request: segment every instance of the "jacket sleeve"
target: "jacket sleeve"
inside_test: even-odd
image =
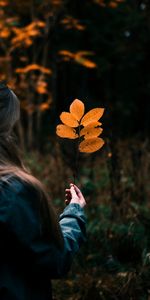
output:
[[[11,187],[5,187],[1,193],[0,208],[0,223],[7,223],[7,226],[17,242],[21,247],[29,258],[29,266],[32,270],[31,271],[39,272],[48,275],[51,279],[55,278],[59,278],[65,275],[69,270],[74,256],[79,249],[86,236],[85,229],[85,217],[83,209],[77,204],[69,204],[60,216],[60,225],[64,239],[64,246],[61,251],[51,240],[49,236],[42,236],[40,228],[40,219],[39,202],[37,198],[36,199],[37,194],[23,184],[21,183],[17,183],[15,192]]]

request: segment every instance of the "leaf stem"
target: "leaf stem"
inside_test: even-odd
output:
[[[74,183],[75,183],[77,178],[78,178],[79,172],[79,159],[80,155],[79,151],[80,137],[81,139],[80,133],[81,127],[80,129],[81,125],[79,123],[78,131],[78,135],[79,135],[76,146],[76,150],[75,165],[74,179]]]

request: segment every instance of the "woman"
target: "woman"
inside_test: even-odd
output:
[[[21,159],[14,135],[14,126],[20,117],[20,108],[19,101],[14,93],[2,81],[0,84],[0,300],[52,300],[50,279],[60,278],[68,272],[74,255],[78,250],[82,242],[85,238],[85,218],[83,208],[86,203],[81,191],[75,185],[71,184],[69,189],[66,189],[66,204],[68,204],[58,221],[55,214],[48,196],[41,182],[36,179],[25,167]]]

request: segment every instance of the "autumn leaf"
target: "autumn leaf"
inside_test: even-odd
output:
[[[63,57],[73,58],[74,56],[75,55],[71,52],[67,50],[61,50],[57,53],[60,55],[65,56]]]
[[[79,147],[79,151],[85,153],[92,153],[99,150],[104,144],[104,140],[100,138],[91,138],[86,140],[85,140],[80,143]]]
[[[60,116],[61,121],[66,125],[72,127],[77,127],[79,126],[79,122],[77,121],[71,113],[67,112],[62,112]]]
[[[99,127],[100,128],[85,128],[87,127],[83,128],[80,132],[80,136],[84,136],[84,139],[87,139],[97,137],[102,133],[103,129]]]
[[[38,107],[40,111],[45,111],[49,109],[50,108],[50,104],[47,102],[43,103],[41,103]]]
[[[104,108],[95,108],[91,110],[86,114],[85,115],[82,119],[81,121],[81,125],[86,126],[92,122],[94,121],[98,121],[102,116],[104,112]]]
[[[77,99],[76,98],[70,106],[70,112],[74,117],[77,121],[81,121],[80,120],[84,114],[85,108],[84,103],[81,101]]]
[[[78,133],[77,135],[76,130],[66,125],[60,124],[58,126],[57,124],[56,132],[58,136],[65,138],[74,139],[78,138]]]
[[[98,121],[101,118],[104,112],[104,108],[94,108],[84,115],[85,110],[85,106],[83,102],[79,99],[75,99],[70,106],[70,112],[62,112],[60,116],[61,122],[62,120],[63,125],[68,126],[66,127],[58,127],[60,131],[60,135],[58,129],[57,129],[56,133],[61,137],[75,138],[79,137],[79,146],[81,141],[82,144],[81,138],[85,140],[98,137],[102,132],[103,130],[100,126],[103,124]],[[70,127],[70,132],[69,130]],[[80,146],[79,149],[80,151]]]
[[[93,52],[89,51],[79,51],[75,53],[70,52],[72,51],[66,50],[62,50],[57,53],[62,56],[63,56],[63,60],[67,61],[72,60],[77,63],[87,68],[91,68],[92,69],[97,67],[96,63],[91,60],[86,56],[93,56],[94,54]]]
[[[66,16],[63,20],[62,19],[60,23],[63,25],[64,25],[65,29],[75,29],[80,30],[80,31],[85,29],[86,28],[85,26],[81,24],[79,20],[74,18],[73,17],[68,15],[69,16]]]
[[[16,48],[21,46],[24,47],[28,47],[31,45],[32,45],[34,38],[41,35],[41,28],[45,27],[45,23],[37,20],[33,22],[28,25],[21,28],[15,27],[12,28],[12,30],[15,35],[12,39],[11,42],[12,46],[11,50],[15,49]]]
[[[37,82],[36,91],[40,94],[47,94],[48,93],[47,88],[47,83],[44,81],[40,80]]]
[[[0,1],[0,7],[4,7],[8,5],[8,2],[6,1]]]
[[[98,121],[93,122],[95,121],[92,122],[90,123],[84,127],[86,129],[95,128],[102,125],[103,124]]]
[[[87,58],[85,57],[89,55],[93,55],[93,53],[92,52],[80,51],[76,53],[74,57],[74,60],[79,64],[85,66],[83,67],[91,68],[95,68],[97,67],[96,63],[92,61]]]
[[[18,73],[27,73],[31,71],[37,71],[35,70],[40,71],[43,73],[48,74],[50,75],[52,72],[51,70],[40,65],[36,64],[30,64],[23,68],[18,68],[15,70],[17,74]]]
[[[0,37],[3,38],[4,38],[4,39],[9,37],[11,33],[9,29],[8,31],[8,28],[4,28],[0,33]]]
[[[100,126],[103,124],[98,121],[102,116],[104,112],[104,108],[94,108],[84,115],[85,111],[85,106],[83,102],[79,99],[75,99],[71,104],[69,110],[71,112],[62,112],[60,116],[60,120],[64,123],[57,125],[56,132],[57,135],[62,138],[75,139],[77,140],[75,153],[76,153],[74,169],[74,182],[78,172],[79,152],[84,153],[92,153],[98,151],[104,144],[104,140],[98,136],[104,131]]]

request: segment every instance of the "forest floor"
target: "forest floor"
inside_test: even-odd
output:
[[[150,186],[149,182],[150,174],[150,146],[149,141],[140,142],[135,140],[130,141],[118,141],[114,153],[105,148],[103,152],[88,156],[84,156],[80,163],[80,173],[76,183],[80,186],[87,201],[86,213],[87,219],[87,241],[82,247],[75,259],[71,270],[65,279],[57,280],[53,281],[53,288],[54,300],[129,300],[150,300],[150,201]],[[43,156],[43,155],[35,151],[25,156],[26,163],[32,171],[46,186],[58,214],[64,209],[65,189],[73,179],[72,166],[70,162],[72,159],[72,154],[66,156],[58,144],[56,144],[55,153],[51,151]]]

